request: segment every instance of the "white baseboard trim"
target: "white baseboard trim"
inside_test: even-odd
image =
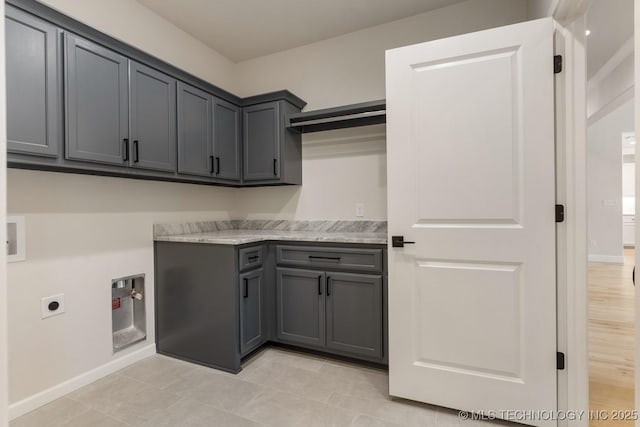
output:
[[[589,255],[588,257],[588,261],[591,262],[617,263],[622,264],[624,263],[624,256],[619,256],[597,255]]]
[[[156,350],[155,342],[144,347],[75,377],[42,391],[22,400],[9,405],[9,419],[12,420],[55,400],[97,380],[113,373],[130,365],[155,354]]]

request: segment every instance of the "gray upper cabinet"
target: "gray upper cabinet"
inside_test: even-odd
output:
[[[213,98],[210,94],[181,82],[178,82],[178,173],[210,177],[214,172],[214,160],[212,142],[212,110]]]
[[[284,131],[279,125],[280,107],[277,101],[244,108],[243,120],[244,132],[244,173],[243,177],[245,181],[277,180],[280,175],[280,132]]]
[[[240,333],[241,355],[244,356],[264,343],[267,339],[267,325],[265,301],[265,282],[263,269],[258,269],[240,275]]]
[[[176,124],[176,80],[162,73],[130,60],[130,96],[131,118],[131,140],[129,158],[129,163],[131,167],[162,171],[175,172],[176,168],[177,143]]]
[[[214,176],[219,179],[232,180],[240,180],[241,176],[241,169],[240,158],[242,140],[241,142],[241,109],[231,103],[215,98],[214,99],[214,110],[213,114],[214,126],[214,134],[213,138],[215,163],[214,168]]]
[[[319,347],[325,347],[325,301],[324,296],[325,274],[317,271],[278,268],[276,280],[277,304],[277,336],[280,340]]]
[[[382,277],[359,274],[333,273],[326,272],[326,308],[327,318],[326,345],[328,349],[375,358],[382,357],[383,318],[382,299]]]
[[[66,141],[66,159],[89,161],[107,164],[125,166],[128,159],[128,84],[128,59],[114,52],[71,34],[65,33]]]
[[[7,134],[9,152],[51,157],[57,157],[61,136],[61,75],[58,68],[60,33],[54,26],[12,7],[7,5],[5,22],[6,28]]]
[[[243,108],[243,176],[245,183],[250,185],[271,184],[289,184],[298,185],[302,183],[301,149],[301,135],[298,130],[287,129],[285,125],[287,115],[299,113],[300,109],[287,101],[281,100],[272,102],[267,102],[249,106]]]

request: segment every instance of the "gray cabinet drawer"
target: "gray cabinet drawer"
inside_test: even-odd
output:
[[[250,247],[239,249],[239,270],[243,271],[262,266],[263,258],[263,246],[262,245],[258,246]]]
[[[381,249],[332,248],[320,247],[309,247],[278,245],[276,248],[276,258],[279,265],[314,267],[326,268],[333,270],[352,270],[372,272],[381,272],[383,269],[383,258]]]

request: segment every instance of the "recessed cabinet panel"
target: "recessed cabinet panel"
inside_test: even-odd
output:
[[[324,273],[315,271],[278,268],[276,285],[277,293],[277,335],[279,339],[289,342],[324,347],[325,343],[325,322],[324,312],[325,308],[324,291]]]
[[[382,277],[358,274],[331,273],[327,271],[326,276],[327,337],[327,348],[371,357],[382,357],[382,327],[383,323],[382,314]]]
[[[51,157],[57,157],[61,125],[60,103],[61,99],[60,89],[61,85],[57,64],[58,56],[58,39],[59,31],[53,26],[10,6],[6,6],[6,64],[7,118],[7,146],[9,152],[20,153]]]
[[[139,168],[172,172],[176,170],[176,80],[149,67],[131,61],[130,65],[131,123],[130,166]]]
[[[241,109],[235,105],[219,99],[214,99],[214,111],[213,115],[214,125],[214,135],[213,139],[214,143],[215,169],[214,176],[219,179],[236,180],[240,180],[241,172],[240,158],[241,144]]]
[[[244,181],[259,180],[277,180],[280,175],[280,132],[285,130],[280,128],[280,115],[278,102],[272,102],[244,108],[244,133]]]
[[[66,122],[66,155],[68,159],[88,161],[126,166],[126,153],[128,134],[128,70],[126,58],[100,46],[70,34],[66,34],[65,68],[66,78],[66,107],[67,111]]]
[[[240,275],[239,279],[240,289],[240,307],[241,355],[244,356],[265,342],[267,337],[266,330],[266,317],[264,300],[265,296],[265,285],[263,268]]]
[[[214,171],[214,163],[212,145],[212,95],[178,81],[178,173],[211,177]]]

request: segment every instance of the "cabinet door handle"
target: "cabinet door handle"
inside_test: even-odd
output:
[[[318,276],[318,295],[322,295],[322,276]]]
[[[216,175],[219,175],[220,173],[220,157],[216,157]]]
[[[273,170],[274,176],[277,176],[278,174],[278,159],[273,158]]]
[[[136,163],[140,162],[139,161],[139,142],[138,140],[134,140],[133,142],[134,156],[133,162]]]
[[[335,261],[339,262],[341,258],[340,257],[320,256],[309,255],[308,257],[310,261],[319,260],[324,260]]]
[[[129,160],[129,140],[128,138],[124,138],[123,141],[123,147],[124,145],[123,152],[123,161],[125,161],[125,162]]]
[[[248,298],[248,278],[245,278],[243,279],[244,283],[244,287],[243,298]]]
[[[248,261],[252,262],[256,262],[259,258],[259,256],[257,255],[253,256],[250,256],[246,259],[248,259]]]
[[[212,175],[215,171],[214,166],[214,156],[210,156],[210,172]]]
[[[326,287],[327,285],[326,295],[329,296],[331,295],[330,290],[331,277],[329,276],[328,275],[326,279],[327,283]]]

